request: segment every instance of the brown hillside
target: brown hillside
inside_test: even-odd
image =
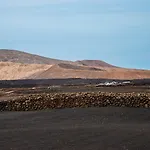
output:
[[[45,57],[44,57],[37,55],[32,54],[20,51],[14,50],[0,49],[0,62],[13,62],[17,63],[32,64],[51,64],[66,63],[72,63],[68,61],[59,60],[57,59],[53,59]]]
[[[114,66],[103,61],[97,60],[79,60],[81,61],[76,61],[78,64],[86,66],[100,67],[117,67],[115,66]]]
[[[6,80],[21,79],[26,78],[33,74],[43,71],[44,71],[50,68],[52,66],[50,65],[43,65],[37,64],[39,65],[35,64],[29,64],[31,65],[27,64],[14,63],[10,62],[0,62],[0,80]]]
[[[1,70],[0,76],[0,80],[24,79],[39,79],[60,78],[99,78],[120,79],[137,79],[150,78],[150,70],[145,70],[127,69],[116,67],[102,61],[96,60],[90,60],[76,61],[76,62],[53,59],[48,58],[23,52],[11,50],[0,50],[0,72]]]
[[[51,65],[31,64],[26,64],[7,62],[1,62],[0,65],[0,69],[1,71],[0,76],[0,80],[4,80],[21,79],[40,79],[59,78],[100,78],[119,79],[137,79],[150,78],[150,71],[148,70],[136,70],[130,69],[110,68],[105,68],[105,70],[100,70],[102,69],[96,70],[91,70],[91,68],[89,67],[81,67],[81,69],[78,65],[76,70],[76,68],[70,68],[73,66],[70,66],[66,65],[65,67],[59,64],[57,65]]]
[[[80,70],[89,70],[98,71],[102,71],[102,69],[94,67],[95,66],[91,67],[79,65],[69,64],[61,63],[57,65],[60,67],[66,69]]]
[[[0,49],[0,62],[13,62],[17,63],[32,64],[70,64],[82,66],[99,67],[116,67],[114,66],[109,64],[103,61],[97,60],[84,60],[73,62],[74,61],[69,61],[54,59],[41,56],[28,53],[16,50]]]
[[[29,77],[29,78],[40,79],[58,78],[100,78],[117,79],[137,79],[150,78],[150,71],[145,70],[141,70],[125,69],[121,69],[117,68],[113,69],[110,68],[106,68],[106,70],[92,70],[94,71],[88,70],[70,69],[61,67],[58,65],[53,65],[52,67],[44,71],[37,73],[34,74]]]

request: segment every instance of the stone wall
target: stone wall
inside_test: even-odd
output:
[[[108,93],[96,92],[98,93],[92,92],[88,92],[84,93],[74,93],[44,94],[39,94],[24,96],[15,99],[10,101],[4,101],[0,102],[0,110],[3,111],[29,111],[38,110],[53,109],[72,108],[79,107],[83,108],[90,107],[106,107],[110,106],[119,107],[134,107],[138,108],[139,107],[146,108],[150,108],[150,94],[142,93]]]

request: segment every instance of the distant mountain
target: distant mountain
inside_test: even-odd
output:
[[[72,67],[70,66],[65,66],[62,64],[71,64],[83,66],[98,67],[116,67],[114,66],[109,64],[103,61],[97,60],[82,60],[74,62],[73,61],[69,61],[54,59],[33,54],[28,53],[16,50],[0,49],[0,62],[11,62],[27,64],[61,64],[62,67]]]
[[[120,68],[107,63],[100,60],[82,60],[74,62],[48,58],[15,50],[9,50],[1,49],[0,52],[0,80],[24,79],[40,79],[61,78],[89,78],[94,79],[98,78],[113,79],[143,79],[150,78],[150,70],[128,69],[124,68]]]
[[[80,60],[75,62],[78,62],[76,63],[86,66],[101,67],[117,67],[115,66],[114,66],[103,61],[99,60]]]
[[[57,59],[53,59],[41,56],[28,53],[16,50],[0,49],[0,62],[13,62],[17,63],[30,64],[52,64],[67,63],[72,63],[68,61],[59,60]]]
[[[91,67],[71,68],[73,67],[71,66],[64,67],[64,66],[57,64],[59,65],[54,65],[52,66],[48,69],[41,72],[36,73],[31,75],[32,76],[27,77],[27,79],[44,79],[61,78],[79,78],[96,79],[132,79],[143,79],[150,78],[150,71],[148,70],[141,70],[131,69],[113,68],[105,68],[97,70],[95,69],[91,69]]]

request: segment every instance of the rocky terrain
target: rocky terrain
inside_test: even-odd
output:
[[[74,61],[67,61],[48,58],[23,52],[14,50],[0,50],[0,68],[1,72],[0,76],[0,80],[7,80],[28,79],[48,79],[53,78],[51,79],[58,78],[79,78],[96,79],[100,78],[104,79],[139,79],[150,78],[150,70],[129,69],[125,68],[117,67],[115,66],[99,60],[83,60],[72,62]]]
[[[119,107],[133,107],[140,108],[138,107],[146,108],[150,108],[150,86],[149,79],[145,81],[145,85],[140,83],[144,83],[137,80],[130,81],[131,84],[116,86],[116,85],[107,86],[103,85],[101,86],[97,86],[98,80],[88,80],[83,84],[79,84],[80,82],[84,82],[80,79],[66,79],[68,80],[53,80],[47,81],[44,83],[51,83],[49,84],[42,84],[44,81],[37,82],[33,81],[26,81],[26,85],[23,80],[18,83],[18,81],[11,81],[5,82],[5,84],[1,82],[3,86],[0,91],[0,111],[30,111],[50,109],[71,108],[77,107],[81,108],[92,107],[112,107],[110,106]],[[119,83],[124,83],[124,81],[116,81]],[[111,80],[110,83],[114,83]],[[69,80],[70,82],[66,83]],[[76,82],[76,84],[72,83]]]
[[[97,92],[82,92],[77,93],[57,93],[45,94],[47,93],[39,94],[34,94],[26,96],[22,96],[9,100],[0,102],[0,110],[3,111],[33,111],[37,110],[56,109],[69,108],[73,108],[77,107],[77,108],[98,107],[111,107],[109,106],[118,107],[131,107],[140,108],[138,107],[145,108],[150,108],[150,94],[148,93],[117,93]]]
[[[149,127],[150,105],[150,70],[141,70],[121,68],[114,66],[98,60],[87,60],[72,62],[46,58],[17,51],[0,50],[0,112],[1,110],[0,117],[0,146],[2,150],[15,149],[54,149],[60,149],[64,150],[77,149],[108,149],[112,150],[117,149],[121,150],[130,149],[141,149],[145,150],[150,149],[149,139],[150,135]]]

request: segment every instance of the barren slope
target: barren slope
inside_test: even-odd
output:
[[[37,55],[32,54],[20,51],[14,50],[0,49],[0,62],[13,62],[17,63],[32,64],[51,64],[66,63],[72,63],[68,61],[59,60],[57,59],[53,59],[45,57],[44,57]]]
[[[0,80],[6,80],[21,79],[25,78],[31,75],[39,72],[44,71],[51,67],[51,65],[43,65],[37,64],[39,65],[35,64],[29,64],[31,65],[27,64],[13,63],[11,62],[0,62]]]
[[[81,61],[76,61],[78,64],[86,66],[100,67],[117,67],[115,66],[114,66],[103,61],[99,60],[79,60]]]
[[[40,79],[59,78],[100,78],[119,79],[137,79],[150,78],[150,71],[146,70],[136,70],[130,69],[110,68],[105,68],[105,70],[88,67],[61,64],[55,65],[51,65],[31,64],[24,64],[8,62],[1,62],[0,65],[0,72],[1,70],[0,76],[0,80],[4,80],[23,79]]]
[[[62,67],[58,65],[53,65],[52,67],[42,72],[37,73],[30,76],[29,78],[41,79],[56,78],[101,78],[118,79],[137,79],[150,78],[150,71],[146,70],[127,69],[113,68],[105,68],[105,70],[94,70],[86,69],[88,70],[78,69],[67,69]]]
[[[127,69],[116,67],[102,61],[96,60],[86,60],[73,62],[47,58],[18,51],[10,50],[0,50],[0,72],[1,70],[0,76],[0,80],[25,79],[23,78],[30,79],[39,79],[60,78],[99,78],[120,79],[137,79],[150,78],[150,70],[145,70]]]
[[[94,67],[116,67],[114,66],[109,64],[103,61],[97,60],[83,60],[72,62],[74,61],[69,61],[54,59],[41,56],[28,53],[16,50],[0,49],[0,62],[13,62],[17,63],[32,64],[61,64],[59,63],[65,64],[63,63],[67,64],[71,64],[78,65]]]

